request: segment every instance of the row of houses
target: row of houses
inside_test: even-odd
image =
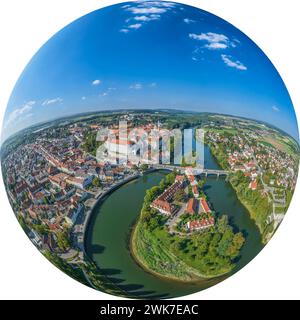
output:
[[[186,227],[187,231],[193,232],[194,231],[199,231],[214,226],[215,222],[215,220],[212,216],[211,218],[206,218],[204,219],[191,221],[187,222]]]
[[[169,216],[170,215],[174,214],[175,210],[176,212],[176,207],[173,203],[172,205],[172,200],[176,192],[183,187],[184,183],[184,176],[179,175],[175,177],[175,182],[168,188],[157,198],[153,201],[150,207],[156,209],[161,213]]]

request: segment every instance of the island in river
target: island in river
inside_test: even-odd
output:
[[[206,195],[203,191],[204,180],[197,181],[194,175],[180,175],[175,171],[167,175],[159,184],[146,191],[141,214],[135,226],[131,239],[131,245],[132,253],[138,262],[147,270],[161,276],[180,281],[195,281],[200,279],[220,276],[228,273],[233,270],[245,240],[241,232],[234,232],[228,221],[227,215],[216,217],[207,202]],[[202,187],[200,191],[199,183]],[[165,197],[169,201],[164,201]]]
[[[95,262],[100,270],[108,276],[110,280],[127,292],[127,296],[150,298],[164,298],[181,296],[199,291],[218,283],[231,274],[236,272],[252,260],[263,247],[259,230],[245,208],[236,196],[235,192],[228,181],[223,178],[209,177],[205,180],[204,190],[207,198],[217,217],[221,217],[225,212],[234,230],[241,230],[246,240],[240,251],[240,255],[236,262],[233,270],[224,276],[206,277],[195,276],[193,281],[175,281],[170,278],[158,275],[140,264],[130,250],[130,239],[133,234],[132,226],[136,224],[141,212],[146,191],[159,184],[169,172],[163,171],[156,171],[143,176],[121,187],[108,196],[96,206],[87,230],[86,245],[87,253]],[[213,169],[220,168],[207,146],[205,146],[205,167]],[[105,226],[114,226],[109,229]],[[127,201],[131,198],[135,201]]]
[[[271,237],[283,219],[292,197],[297,179],[299,156],[299,145],[292,137],[267,124],[248,119],[216,114],[159,110],[123,110],[112,112],[100,112],[68,117],[45,124],[28,128],[6,141],[1,148],[1,162],[4,181],[9,198],[18,219],[31,240],[46,257],[63,271],[83,283],[108,293],[130,297],[162,298],[180,296],[198,291],[209,287],[235,272],[248,263]],[[147,247],[137,252],[136,247],[130,245],[130,239],[138,239],[133,236],[139,229],[142,208],[147,190],[156,187],[160,188],[161,181],[166,179],[167,171],[148,172],[152,165],[122,166],[97,162],[95,155],[100,142],[96,140],[97,131],[107,127],[114,131],[120,120],[128,119],[130,125],[147,130],[157,126],[168,129],[202,128],[205,132],[205,168],[228,172],[227,178],[198,176],[193,183],[197,185],[196,193],[187,174],[183,173],[186,186],[172,199],[171,216],[157,212],[149,224],[149,228],[154,228],[157,240],[153,247],[155,254],[145,255]],[[152,244],[142,237],[150,235],[141,231],[139,246]],[[157,193],[156,197],[150,204],[164,193],[167,185]],[[225,244],[218,248],[214,245],[218,238]],[[159,250],[162,243],[170,244],[166,250]],[[157,210],[157,201],[151,209]],[[222,222],[225,229],[220,230]],[[138,177],[129,183],[133,177]]]

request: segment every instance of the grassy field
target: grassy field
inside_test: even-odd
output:
[[[152,211],[150,218],[148,208],[144,206],[138,221],[133,230],[131,238],[131,252],[136,261],[146,270],[157,275],[167,277],[175,280],[187,282],[213,278],[223,275],[231,271],[235,266],[235,261],[238,256],[245,240],[241,232],[235,233],[229,224],[227,216],[223,216],[217,219],[215,226],[201,231],[187,234],[178,234],[170,233],[165,224],[154,224],[153,222],[159,218],[161,214]]]
[[[296,154],[298,151],[298,147],[295,142],[291,140],[286,137],[284,137],[277,135],[268,135],[264,137],[260,142],[267,144],[265,145],[270,145],[281,151],[286,153],[292,156],[295,156],[295,152]]]
[[[238,130],[233,128],[225,128],[219,129],[215,128],[213,129],[208,129],[208,131],[213,131],[211,132],[223,134],[225,133],[232,134],[237,134],[238,132]]]
[[[171,279],[183,281],[195,281],[199,280],[204,276],[197,271],[188,266],[177,257],[167,248],[166,248],[164,239],[166,236],[165,232],[162,233],[160,238],[156,235],[143,228],[142,224],[138,224],[133,232],[131,244],[132,254],[140,265],[146,270],[157,275],[167,277]]]

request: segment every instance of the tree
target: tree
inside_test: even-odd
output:
[[[48,226],[47,226],[43,224],[32,224],[32,229],[33,229],[39,233],[39,234],[43,235],[49,232],[49,230]]]
[[[217,228],[220,233],[224,233],[226,229],[228,226],[228,216],[226,215],[222,215],[217,221]]]
[[[99,178],[98,177],[94,177],[94,179],[92,181],[92,185],[95,187],[101,187],[101,183]]]
[[[171,172],[173,173],[169,173],[165,178],[166,184],[169,185],[173,184],[175,180],[176,176],[176,172]]]
[[[187,197],[187,196],[183,189],[179,189],[175,194],[174,196],[174,200],[175,200],[179,202],[185,202]]]
[[[153,187],[146,192],[146,196],[145,196],[144,200],[147,205],[148,202],[148,204],[153,201],[155,197],[159,195],[160,191],[161,191],[159,187],[155,186]]]
[[[204,178],[200,180],[199,179],[198,184],[198,185],[201,190],[204,186],[206,182],[206,179]]]
[[[69,234],[67,230],[56,233],[58,234],[57,235],[57,244],[60,250],[65,251],[70,247],[70,243]]]
[[[48,204],[49,204],[48,196],[47,198],[46,195],[43,199],[43,203],[47,205]]]
[[[242,247],[245,241],[245,239],[242,233],[240,232],[236,234],[235,234],[233,239],[233,243],[239,250]]]
[[[146,171],[148,169],[148,165],[146,164],[142,164],[140,167],[142,171]]]

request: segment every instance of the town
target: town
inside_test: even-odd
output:
[[[42,251],[49,251],[75,268],[86,262],[88,257],[85,252],[85,232],[91,215],[98,202],[120,186],[143,175],[156,170],[166,170],[176,173],[175,181],[152,200],[150,208],[166,219],[165,225],[169,233],[187,239],[193,235],[215,227],[216,223],[216,215],[204,192],[205,176],[212,174],[224,175],[234,188],[243,203],[262,202],[263,212],[254,212],[254,218],[267,242],[282,220],[288,206],[296,184],[299,155],[293,141],[264,125],[242,119],[218,115],[199,115],[198,121],[192,113],[190,125],[178,120],[178,114],[175,123],[172,114],[165,112],[155,112],[123,111],[112,114],[94,114],[84,117],[76,117],[31,129],[7,142],[2,149],[2,171],[9,200],[22,226],[34,244]],[[154,162],[166,156],[157,143],[151,159],[149,149],[134,148],[134,144],[146,133],[152,130],[173,129],[175,124],[178,129],[202,127],[205,131],[205,142],[220,165],[220,170],[212,171],[183,162],[180,166],[165,165]],[[107,127],[113,139],[99,140],[98,133]],[[118,127],[119,121],[127,121],[128,127],[122,131]],[[102,145],[107,152],[98,157],[97,152]],[[128,140],[128,132],[134,128],[134,135]],[[248,206],[250,213],[256,209]],[[246,128],[251,124],[252,129]]]
[[[262,219],[256,219],[259,227],[262,230],[271,225],[266,235],[266,241],[270,238],[283,219],[293,192],[295,188],[297,179],[299,156],[282,143],[277,141],[273,138],[268,138],[270,142],[266,141],[266,131],[260,128],[256,130],[248,130],[235,126],[234,131],[230,128],[226,127],[222,130],[208,129],[206,133],[206,139],[216,157],[222,165],[223,168],[232,172],[231,176],[235,179],[241,172],[244,177],[239,179],[240,185],[242,181],[247,184],[242,196],[248,202],[254,201],[254,197],[264,200],[267,205]],[[275,143],[279,148],[274,147]],[[245,192],[248,190],[253,192]]]

